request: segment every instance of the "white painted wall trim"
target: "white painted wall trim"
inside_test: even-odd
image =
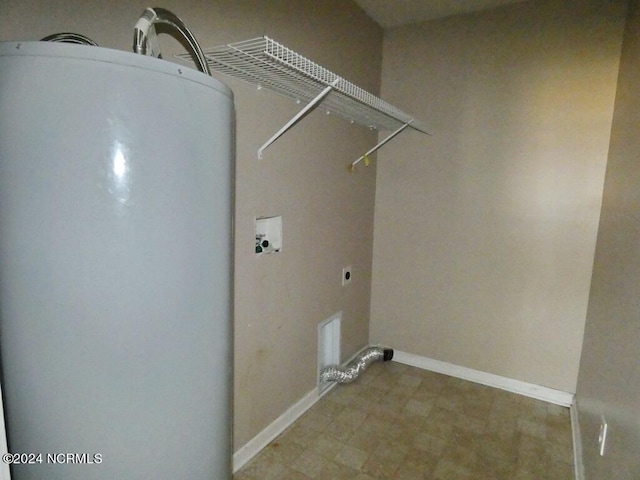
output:
[[[235,473],[239,470],[255,456],[273,440],[292,424],[316,403],[326,394],[330,392],[338,384],[334,384],[326,389],[320,394],[317,388],[309,392],[297,402],[288,409],[279,417],[233,454],[233,472]]]
[[[576,398],[570,408],[571,416],[571,421],[573,444],[574,463],[575,471],[575,480],[585,480],[583,458],[583,454],[579,421],[579,415],[577,401]]]
[[[416,355],[399,351],[394,351],[394,361],[419,368],[493,387],[562,406],[569,407],[573,404],[574,394],[492,374]]]

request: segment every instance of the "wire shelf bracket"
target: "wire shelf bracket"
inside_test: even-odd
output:
[[[336,85],[338,81],[334,81],[332,84],[328,86],[310,102],[297,114],[288,122],[266,142],[258,149],[258,158],[262,159],[264,150],[278,139],[282,135],[296,124],[309,113],[317,107],[322,101],[333,89]]]
[[[362,161],[368,166],[370,155],[407,128],[428,134],[425,125],[379,98],[266,36],[203,50],[210,69],[242,81],[268,89],[302,103],[306,103],[305,107],[258,149],[258,157],[262,159],[263,151],[322,103],[329,113],[335,114],[351,122],[363,125],[371,129],[393,131],[391,134],[351,164],[349,168],[353,171],[358,163]],[[189,54],[179,54],[180,59],[190,60]]]

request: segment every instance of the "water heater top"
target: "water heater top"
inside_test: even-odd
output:
[[[30,41],[26,42],[0,42],[0,57],[22,56],[60,58],[74,59],[117,64],[134,68],[140,68],[182,78],[186,80],[196,82],[217,90],[233,99],[233,93],[225,84],[192,68],[156,58],[124,51],[99,47],[73,44],[60,42]],[[142,86],[146,90],[151,90],[153,86]]]

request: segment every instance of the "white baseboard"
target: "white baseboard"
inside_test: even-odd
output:
[[[325,389],[321,394],[316,388],[309,392],[253,438],[237,451],[233,454],[233,472],[235,473],[239,470],[273,440],[285,430],[316,403],[337,385],[335,384]]]
[[[574,463],[575,473],[575,480],[585,480],[581,435],[580,431],[577,398],[572,405],[570,410],[571,414],[571,421],[573,444]]]
[[[485,385],[537,399],[561,406],[569,407],[573,404],[574,394],[500,376],[420,356],[399,351],[394,351],[394,361],[419,368],[439,373]]]

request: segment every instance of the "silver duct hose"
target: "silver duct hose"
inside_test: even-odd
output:
[[[42,41],[46,41],[79,44],[83,45],[98,46],[94,41],[87,37],[83,35],[75,33],[67,32],[63,32],[46,36],[40,40]]]
[[[339,383],[350,383],[357,379],[360,374],[372,363],[378,361],[390,361],[393,357],[393,349],[378,347],[371,347],[364,350],[355,357],[346,367],[332,366],[328,366],[323,369],[320,374],[320,380],[323,382],[335,381]]]
[[[134,35],[133,52],[144,55],[157,56],[158,52],[154,51],[156,47],[154,46],[156,34],[154,24],[160,24],[167,25],[172,29],[178,32],[187,43],[191,54],[193,56],[199,71],[211,75],[205,56],[194,36],[181,19],[166,9],[156,7],[152,8],[147,8],[137,22],[134,29]]]

